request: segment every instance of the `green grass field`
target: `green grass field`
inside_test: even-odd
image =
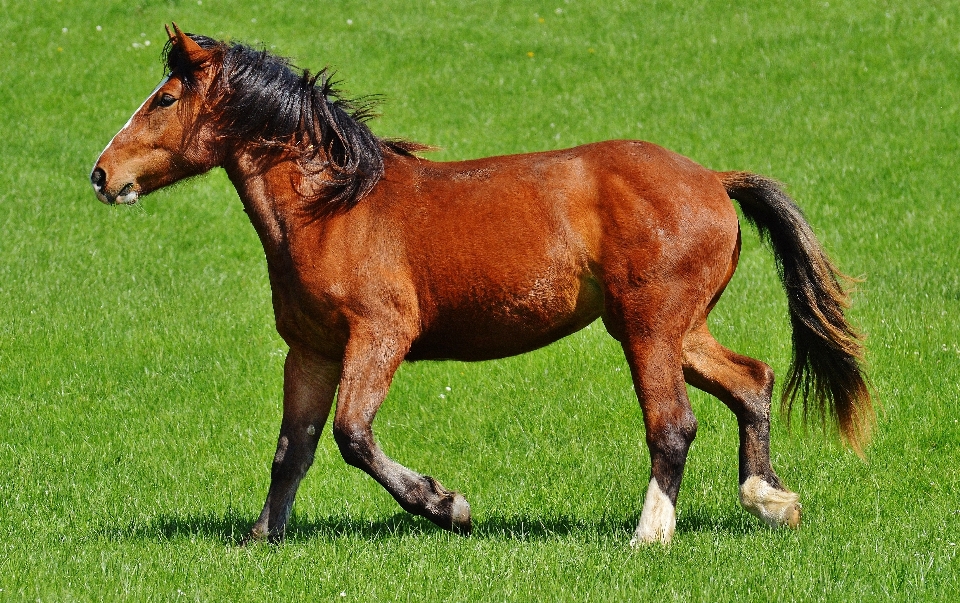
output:
[[[960,4],[916,2],[694,2],[683,8],[657,1],[451,2],[319,3],[198,0],[0,2],[0,600],[445,600],[757,600],[954,600],[960,592],[960,205],[960,153]],[[280,418],[282,342],[274,331],[265,264],[258,240],[222,170],[157,193],[133,208],[109,208],[97,202],[86,178],[97,155],[162,76],[163,23],[175,20],[187,31],[260,43],[313,69],[334,65],[353,95],[380,93],[387,98],[374,131],[439,145],[438,160],[557,148],[620,136],[655,141],[714,169],[749,169],[784,181],[843,270],[862,277],[850,315],[869,335],[868,365],[881,407],[874,441],[864,462],[821,431],[773,425],[773,464],[805,505],[799,531],[769,531],[738,507],[736,422],[718,401],[691,390],[700,426],[680,494],[677,533],[672,546],[628,549],[650,473],[641,417],[619,348],[599,324],[535,354],[487,364],[429,363],[403,366],[374,427],[386,453],[466,494],[474,509],[474,535],[459,539],[404,513],[372,479],[343,463],[328,429],[298,497],[288,541],[280,545],[237,546],[263,504]],[[720,342],[786,372],[791,351],[785,301],[770,254],[746,226],[741,266],[710,323]]]

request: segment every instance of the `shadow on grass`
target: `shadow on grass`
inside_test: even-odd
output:
[[[635,518],[609,517],[587,519],[571,517],[544,518],[527,516],[499,516],[493,515],[474,521],[472,538],[491,540],[538,541],[572,537],[583,540],[614,537],[628,540],[635,529]],[[179,515],[165,514],[119,526],[106,527],[100,531],[101,535],[116,540],[152,540],[197,539],[220,542],[227,545],[240,545],[256,517],[228,509],[224,514]],[[424,519],[401,511],[390,516],[376,519],[363,519],[344,516],[333,516],[316,518],[293,516],[288,524],[286,542],[317,540],[333,541],[347,539],[374,540],[415,537],[444,531]],[[697,510],[682,513],[677,522],[677,534],[713,532],[730,537],[746,536],[762,528],[756,520],[741,513],[715,515]]]
[[[677,534],[688,533],[698,533],[713,532],[727,536],[738,537],[749,535],[766,528],[759,521],[742,510],[732,510],[728,512],[709,512],[700,508],[683,510],[677,520]]]
[[[257,514],[242,514],[231,509],[223,514],[162,514],[152,518],[102,530],[103,535],[119,540],[165,540],[186,538],[218,541],[230,545],[240,545],[254,523]],[[287,526],[286,541],[293,542],[316,539],[329,540],[348,538],[374,539],[413,536],[440,529],[426,521],[403,512],[399,512],[389,517],[370,520],[355,519],[339,516],[314,519],[301,517],[294,513]]]

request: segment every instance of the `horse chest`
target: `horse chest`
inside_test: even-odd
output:
[[[287,256],[275,267],[270,265],[270,277],[276,325],[279,334],[289,344],[307,345],[335,357],[345,347],[348,329],[343,300],[345,293],[343,286],[324,277],[321,270],[306,270],[296,264]]]

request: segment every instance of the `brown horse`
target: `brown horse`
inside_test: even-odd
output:
[[[773,180],[745,172],[717,173],[651,143],[613,140],[560,151],[447,163],[431,162],[413,155],[422,145],[376,137],[365,124],[370,108],[344,99],[331,88],[326,71],[311,75],[264,51],[183,33],[174,26],[164,54],[168,75],[100,155],[90,179],[103,203],[135,203],[141,195],[222,165],[235,186],[265,250],[278,331],[289,346],[284,375],[283,415],[267,499],[249,538],[282,538],[298,486],[308,469],[337,390],[333,434],[345,461],[371,475],[406,509],[456,533],[471,531],[470,507],[463,496],[389,458],[376,443],[371,425],[401,361],[427,359],[487,360],[525,353],[560,339],[601,318],[608,332],[622,344],[642,410],[651,461],[650,482],[633,543],[671,540],[675,529],[675,506],[688,450],[698,430],[684,382],[716,396],[735,413],[740,431],[739,475],[741,504],[770,526],[798,526],[801,506],[773,471],[769,451],[769,418],[774,376],[768,365],[725,349],[709,333],[706,318],[736,270],[741,233],[731,197],[772,246],[789,302],[794,358],[784,395],[787,413],[796,399],[835,421],[844,440],[859,452],[874,416],[861,365],[861,338],[844,318],[846,297],[837,272],[794,203]]]

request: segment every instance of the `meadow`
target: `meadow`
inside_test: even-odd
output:
[[[0,2],[0,600],[324,600],[499,601],[952,600],[960,593],[960,206],[956,201],[960,178],[960,3],[702,0],[681,5],[655,0],[554,0],[547,2],[329,2],[186,0]],[[327,428],[297,501],[287,541],[279,545],[238,546],[263,504],[279,425],[284,344],[274,330],[264,256],[236,194],[221,169],[150,196],[134,207],[105,207],[94,196],[87,175],[100,151],[163,75],[159,57],[170,20],[188,31],[265,46],[314,70],[330,64],[351,95],[384,95],[375,132],[439,146],[430,159],[448,160],[558,148],[610,138],[641,138],[669,147],[715,170],[751,170],[783,181],[842,270],[860,278],[850,316],[868,335],[867,362],[879,409],[873,442],[862,460],[819,427],[774,418],[773,465],[805,506],[800,530],[767,530],[737,503],[737,426],[719,401],[690,389],[700,427],[681,488],[674,544],[631,550],[627,545],[639,516],[650,470],[641,417],[620,349],[598,323],[550,347],[521,357],[488,363],[404,364],[374,426],[387,454],[465,494],[474,509],[474,534],[461,539],[407,514],[371,478],[344,464]],[[720,342],[786,373],[791,350],[785,300],[770,252],[745,224],[740,268],[710,320]]]

